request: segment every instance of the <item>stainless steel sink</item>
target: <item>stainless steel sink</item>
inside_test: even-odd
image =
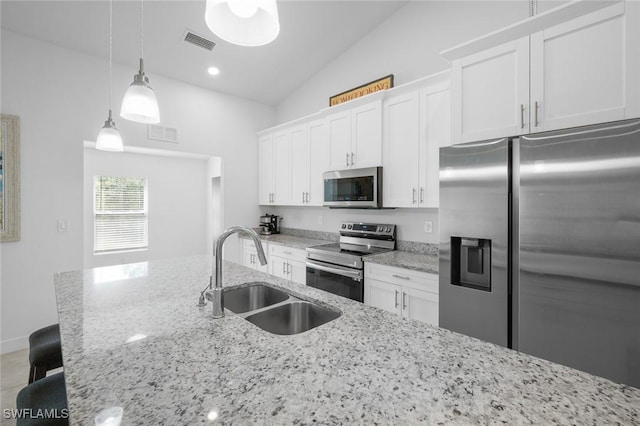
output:
[[[283,302],[291,297],[288,293],[266,285],[257,282],[245,287],[229,289],[224,291],[224,299],[223,303],[225,308],[237,314],[243,313],[256,310]]]
[[[245,317],[246,320],[271,333],[281,335],[287,335],[298,334],[312,329],[340,317],[341,313],[318,305],[310,302],[298,300],[283,304]]]

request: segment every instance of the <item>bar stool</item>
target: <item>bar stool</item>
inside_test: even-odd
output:
[[[29,353],[30,370],[28,382],[30,384],[45,377],[48,370],[58,368],[63,366],[59,324],[55,324],[35,331],[29,337],[30,348]]]
[[[16,426],[55,425],[68,425],[68,407],[64,374],[65,373],[61,372],[43,378],[32,383],[21,389],[16,398],[16,406],[21,416],[17,418]]]

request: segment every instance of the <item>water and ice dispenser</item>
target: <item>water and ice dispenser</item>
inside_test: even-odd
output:
[[[486,239],[459,237],[451,237],[452,258],[451,265],[451,284],[491,292],[491,239]]]

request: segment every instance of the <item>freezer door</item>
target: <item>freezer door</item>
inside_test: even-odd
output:
[[[442,327],[504,346],[509,346],[509,282],[508,277],[509,209],[509,161],[510,141],[506,139],[458,145],[440,149],[440,201],[439,220],[440,226],[439,323]]]
[[[517,315],[519,326],[517,346],[521,351],[640,388],[640,120],[634,120],[524,137],[520,141],[520,226],[519,281]]]

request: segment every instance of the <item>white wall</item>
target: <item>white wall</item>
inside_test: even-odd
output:
[[[388,74],[393,74],[396,86],[449,68],[449,63],[439,55],[441,51],[528,17],[528,1],[521,0],[503,1],[410,1],[375,29],[333,61],[277,106],[277,122],[283,123],[318,111],[327,107],[329,97]]]
[[[438,244],[438,209],[385,209],[379,210],[357,209],[331,209],[324,207],[279,207],[277,208],[262,208],[261,214],[268,213],[281,215],[283,219],[280,226],[287,228],[304,229],[338,233],[339,225],[344,221],[358,221],[375,223],[394,224],[398,225],[397,230],[397,240],[410,241]],[[425,233],[424,228],[424,221],[431,221],[434,230],[430,233]]]
[[[207,159],[202,159],[134,153],[118,153],[99,151],[92,147],[84,149],[84,267],[86,268],[200,254],[206,253],[207,240],[210,234],[206,232],[207,226],[207,192],[211,190],[211,179],[207,179]],[[148,249],[141,251],[130,251],[102,254],[93,254],[94,238],[94,176],[113,176],[146,178],[148,187]]]
[[[108,102],[108,64],[105,60],[81,54],[2,30],[1,113],[18,115],[21,119],[21,187],[22,235],[20,242],[1,244],[1,352],[6,352],[26,347],[28,334],[38,328],[57,321],[53,276],[55,272],[83,268],[83,141],[95,139],[107,116]],[[221,157],[221,192],[224,203],[222,210],[225,227],[238,223],[255,223],[259,214],[257,203],[257,185],[246,185],[257,180],[257,159],[256,132],[274,124],[275,110],[271,107],[207,90],[151,74],[149,78],[159,100],[163,125],[177,128],[180,144],[173,149]],[[126,143],[148,148],[158,148],[158,142],[146,140],[146,127],[117,117],[115,121]],[[136,70],[114,64],[113,87],[114,111],[118,110],[122,98]],[[224,256],[237,260],[239,251],[237,241],[230,239]],[[69,232],[57,233],[56,219],[67,219]]]

